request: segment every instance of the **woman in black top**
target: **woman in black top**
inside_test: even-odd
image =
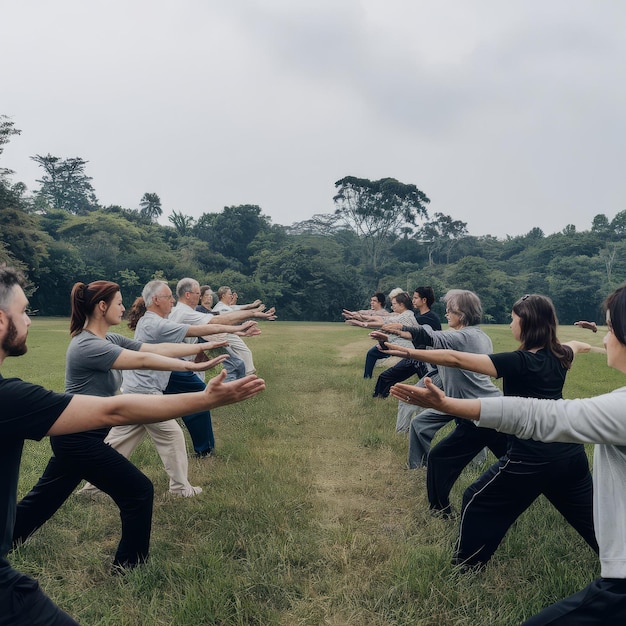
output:
[[[459,539],[456,550],[455,563],[466,566],[483,565],[491,558],[509,528],[539,495],[543,494],[597,553],[598,547],[593,528],[592,499],[592,485],[586,453],[583,444],[546,443],[509,436],[507,453],[466,489],[463,498]],[[513,305],[511,328],[513,335],[521,344],[518,351],[491,355],[464,353],[448,350],[409,350],[410,357],[435,364],[461,368],[503,379],[503,395],[553,399],[562,398],[562,389],[575,354],[595,350],[588,344],[576,341],[561,344],[557,337],[557,318],[551,299],[540,295],[525,295]],[[452,473],[455,479],[475,452],[464,450],[465,444],[459,427],[430,451],[428,462],[429,498],[432,508],[437,508],[437,500],[447,500],[449,489],[443,494],[437,494],[437,484],[452,484],[444,475]],[[411,388],[400,384],[392,388],[392,396],[405,399]],[[396,351],[399,356],[406,356],[406,351]]]

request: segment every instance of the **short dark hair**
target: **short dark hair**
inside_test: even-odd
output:
[[[414,292],[418,294],[420,298],[425,298],[427,301],[427,305],[430,309],[435,301],[435,296],[433,288],[430,286],[420,286],[415,288]]]
[[[376,298],[381,305],[384,306],[386,301],[386,296],[384,293],[380,292],[375,292],[373,296],[375,298]]]
[[[15,286],[25,288],[26,280],[22,272],[13,267],[2,264],[0,267],[0,309],[6,311],[10,304]]]

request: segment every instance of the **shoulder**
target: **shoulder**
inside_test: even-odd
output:
[[[24,438],[40,439],[46,434],[50,427],[67,406],[73,397],[69,394],[53,392],[33,383],[29,383],[17,378],[4,378],[0,376],[0,400],[4,409],[0,414],[0,427],[5,435],[12,435]]]
[[[419,324],[427,324],[431,326],[435,330],[441,330],[441,324],[439,316],[431,310],[430,310],[423,314],[417,312],[415,316]]]

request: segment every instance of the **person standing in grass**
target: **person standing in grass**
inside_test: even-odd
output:
[[[584,445],[575,443],[546,443],[509,436],[506,454],[481,475],[463,494],[460,528],[454,562],[463,566],[481,566],[488,562],[513,523],[542,494],[547,498],[596,553],[598,549],[593,527],[592,482]],[[593,350],[589,344],[577,341],[561,344],[557,338],[558,320],[552,301],[543,295],[524,295],[513,305],[510,326],[513,336],[520,344],[518,351],[487,355],[462,353],[452,350],[408,350],[410,356],[438,365],[467,370],[502,379],[504,395],[560,400],[568,371],[576,354]],[[430,451],[427,466],[428,497],[432,509],[449,512],[449,492],[462,470],[482,447],[481,442],[467,439],[462,424],[470,424],[463,419],[455,430]],[[493,431],[477,429],[488,435]],[[398,386],[396,393],[401,393],[403,388]]]
[[[548,607],[525,622],[525,626],[606,626],[626,623],[626,420],[624,410],[626,402],[626,386],[596,397],[571,400],[550,400],[514,397],[467,399],[449,398],[427,379],[423,389],[396,385],[391,392],[416,405],[452,413],[463,419],[476,421],[479,428],[494,429],[524,439],[544,442],[595,443],[593,463],[593,504],[595,533],[599,547],[601,576],[579,592]],[[622,286],[609,295],[605,302],[607,333],[604,340],[608,366],[626,374],[626,287]]]
[[[167,317],[172,307],[173,298],[171,290],[165,281],[153,280],[144,287],[141,297],[134,302],[129,313],[129,327],[135,331],[134,339],[143,346],[170,346],[172,350],[180,351],[182,357],[190,354],[189,346],[195,346],[191,351],[197,353],[201,350],[223,345],[210,343],[184,343],[184,338],[228,332],[258,332],[255,322],[248,322],[240,326],[228,326],[220,324],[207,324],[194,326],[172,322]],[[151,437],[170,479],[169,492],[180,497],[192,497],[203,492],[201,487],[191,485],[187,479],[188,462],[184,436],[178,423],[174,420],[170,423],[124,425],[112,428],[106,436],[105,443],[128,459],[147,434]],[[123,375],[123,393],[163,394],[173,371],[159,370],[147,367],[139,368],[125,368]],[[198,417],[185,415],[183,419],[190,433],[200,432],[200,438],[204,437],[207,420],[206,412],[201,412]],[[179,367],[177,371],[189,372],[199,379],[194,372],[207,370],[207,366],[198,367],[190,361],[180,361],[190,367]],[[84,494],[95,494],[99,487],[90,480],[80,491]],[[222,355],[209,363],[214,364],[224,361],[228,355]],[[149,303],[146,309],[145,302]]]
[[[151,481],[132,464],[104,441],[110,429],[106,427],[74,434],[51,437],[52,456],[38,482],[18,504],[13,532],[13,544],[21,544],[55,513],[84,478],[112,497],[120,511],[122,534],[114,559],[114,565],[126,568],[133,567],[147,559],[151,527],[153,488]],[[119,393],[123,370],[133,368],[157,368],[163,371],[178,370],[204,370],[218,364],[223,357],[199,364],[179,359],[199,350],[183,344],[145,344],[108,331],[121,322],[124,311],[119,285],[108,281],[96,281],[86,285],[81,282],[75,284],[71,293],[70,343],[67,351],[65,389],[69,393],[107,397]],[[184,436],[176,420],[161,425],[168,430],[170,445],[167,466],[172,480],[181,492],[194,489],[187,479],[188,462]]]
[[[178,301],[172,313],[172,319],[188,323],[199,323],[198,303],[201,296],[201,291],[193,279],[188,278],[180,281],[176,288]],[[263,303],[258,299],[251,303],[243,305],[233,305],[233,293],[231,288],[227,286],[220,286],[217,291],[218,301],[208,315],[227,313],[238,310],[258,309]],[[226,336],[228,343],[227,352],[234,358],[243,362],[245,367],[245,374],[255,373],[256,369],[253,360],[252,352],[243,339],[237,335],[231,334]]]
[[[15,626],[75,626],[79,623],[63,611],[43,592],[36,581],[12,568],[6,557],[11,548],[17,504],[17,492],[20,464],[25,439],[40,440],[45,436],[61,437],[84,431],[98,431],[118,424],[155,422],[172,419],[183,410],[190,412],[209,409],[254,397],[264,389],[264,381],[254,376],[224,384],[223,372],[210,382],[206,392],[188,394],[168,398],[149,396],[116,395],[111,397],[51,392],[37,385],[14,378],[0,377],[0,402],[3,408],[0,412],[0,622]],[[27,336],[31,321],[27,312],[28,300],[23,290],[24,277],[12,267],[0,266],[0,367],[7,357],[16,357],[27,353]],[[152,507],[151,484],[149,480],[139,473],[123,479],[139,485],[135,508],[142,510],[140,528],[146,525],[144,511]],[[131,538],[120,549],[119,558],[138,558],[142,545],[131,546]],[[156,358],[162,363],[170,360],[157,354],[145,354],[148,360]],[[138,472],[131,463],[130,472]],[[106,313],[97,305],[101,315]]]
[[[391,305],[393,314],[389,316],[371,315],[363,315],[344,310],[343,314],[346,318],[346,324],[357,326],[364,328],[380,328],[383,324],[388,323],[395,322],[403,326],[418,326],[413,310],[412,301],[407,292],[400,292],[391,297]],[[387,354],[378,350],[377,344],[367,351],[364,370],[364,378],[372,378],[374,368],[378,360],[382,358],[389,358]],[[400,338],[395,340],[401,345],[411,346],[410,341]]]
[[[401,355],[410,354],[412,345],[482,354],[490,354],[493,350],[491,339],[479,327],[482,316],[482,307],[479,297],[471,291],[455,289],[447,292],[443,299],[446,304],[446,316],[450,330],[435,331],[429,326],[403,326],[399,324],[385,324],[381,332],[374,332],[370,335],[378,341],[388,342],[387,332],[413,341],[408,350],[402,349]],[[430,445],[437,431],[455,418],[454,414],[442,413],[438,411],[423,411],[411,419],[409,427],[409,440],[408,465],[411,470],[425,465],[430,449]],[[439,367],[436,377],[450,396],[463,398],[491,396],[500,396],[501,392],[487,375],[462,369]],[[466,422],[464,434],[467,440],[483,442],[478,451],[485,447],[489,447],[498,459],[506,450],[506,437],[493,432],[487,436]],[[399,414],[409,404],[405,402],[398,409]],[[394,348],[396,344],[388,344],[387,348]],[[391,354],[387,349],[385,353]]]
[[[410,359],[403,359],[380,374],[377,380],[373,394],[373,398],[387,398],[392,385],[405,380],[416,374],[420,379],[428,372],[432,376],[434,372],[430,373],[428,367],[421,362]],[[441,330],[441,323],[438,315],[431,310],[435,297],[432,287],[428,286],[420,286],[415,289],[412,299],[413,309],[416,320],[420,325],[428,325],[434,330]]]

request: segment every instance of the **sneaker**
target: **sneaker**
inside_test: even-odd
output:
[[[198,486],[193,486],[189,485],[191,486],[185,488],[181,490],[175,491],[170,490],[169,493],[178,496],[186,498],[195,496],[200,494],[204,490]]]

